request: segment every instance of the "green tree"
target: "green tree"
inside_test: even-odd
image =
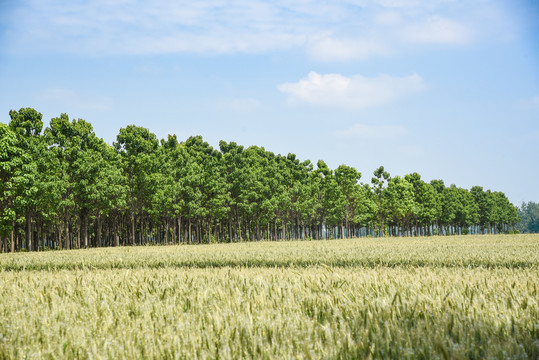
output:
[[[103,237],[103,224],[106,219],[110,219],[109,244],[119,246],[119,216],[126,211],[128,190],[127,185],[127,180],[121,168],[120,157],[113,147],[107,144],[101,139],[96,139],[95,148],[85,153],[83,173],[87,174],[89,180],[86,182],[87,190],[83,193],[88,205],[88,212],[95,220],[95,246],[104,246]]]
[[[17,185],[17,195],[13,204],[13,208],[16,214],[16,219],[19,224],[25,223],[26,235],[26,249],[30,251],[34,250],[34,229],[35,221],[34,217],[38,215],[38,208],[39,196],[44,193],[41,188],[41,173],[38,168],[41,156],[46,150],[41,134],[43,127],[42,114],[31,108],[22,108],[18,111],[13,110],[9,112],[11,120],[8,127],[17,135],[17,145],[23,154],[22,159],[21,171],[17,175],[16,181]]]
[[[355,216],[354,212],[355,212],[357,206],[356,202],[357,196],[357,184],[361,177],[361,173],[356,170],[355,168],[347,166],[343,164],[338,167],[335,171],[335,180],[341,192],[345,199],[345,207],[344,205],[345,213],[344,219],[345,221],[346,237],[350,237],[350,222]]]
[[[421,180],[421,176],[417,173],[413,173],[405,176],[405,179],[412,184],[414,191],[414,198],[416,209],[414,220],[416,227],[416,234],[420,234],[425,235],[425,233],[431,234],[430,230],[441,210],[440,197],[434,186]]]
[[[483,187],[479,186],[474,186],[469,190],[478,208],[479,221],[478,222],[479,232],[484,233],[485,229],[489,224],[490,212],[493,206],[490,195],[490,190],[488,193],[483,190]]]
[[[378,213],[377,212],[377,206],[373,191],[368,184],[362,184],[356,187],[355,197],[356,197],[355,203],[356,205],[354,220],[353,221],[361,227],[369,229],[376,225]],[[368,230],[367,233],[371,233]]]
[[[10,130],[8,126],[0,123],[0,252],[8,252],[8,242],[7,238],[11,233],[11,251],[14,251],[14,229],[16,218],[16,214],[13,205],[16,194],[16,176],[21,170],[22,158],[22,151],[17,145],[17,136]]]
[[[382,206],[387,217],[386,222],[395,225],[399,228],[406,230],[408,235],[411,235],[411,223],[415,216],[417,216],[417,208],[414,197],[413,185],[409,183],[406,179],[398,176],[395,176],[388,181],[387,189],[385,187],[382,197],[383,201]]]
[[[491,212],[490,221],[491,226],[499,233],[504,233],[509,231],[509,226],[514,227],[518,221],[518,212],[515,206],[511,204],[504,193],[500,192],[491,192],[493,207]]]
[[[156,169],[156,153],[158,149],[159,143],[155,135],[145,128],[133,125],[130,125],[125,128],[120,129],[117,140],[113,145],[120,155],[122,168],[127,180],[128,196],[128,204],[130,216],[130,241],[132,245],[137,244],[137,223],[139,226],[139,244],[147,239],[148,231],[148,210],[151,205],[151,199],[155,189],[155,183],[152,182],[152,175]]]
[[[518,211],[521,220],[518,226],[518,231],[525,233],[539,233],[539,204],[531,201],[527,203],[524,201]]]
[[[380,166],[379,168],[374,171],[374,177],[371,178],[371,183],[373,187],[373,192],[376,205],[377,218],[378,234],[382,234],[385,233],[385,228],[387,220],[387,210],[384,206],[383,196],[384,190],[387,186],[388,182],[391,178],[389,172],[385,171],[384,167]]]
[[[76,247],[89,247],[89,233],[90,219],[95,211],[95,198],[100,196],[95,193],[99,190],[103,191],[103,184],[99,184],[100,178],[104,176],[103,170],[108,168],[107,160],[103,158],[105,145],[103,141],[95,136],[92,125],[84,120],[80,119],[70,121],[67,114],[63,114],[59,117],[52,119],[49,127],[45,129],[45,136],[51,153],[58,159],[57,166],[61,167],[61,172],[56,174],[59,185],[64,191],[62,202],[66,233],[65,247],[68,248],[73,245],[70,238],[71,229],[74,219],[77,223]]]

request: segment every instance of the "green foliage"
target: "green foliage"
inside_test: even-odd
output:
[[[0,236],[7,236],[8,233],[11,232],[12,224],[16,219],[16,213],[13,207],[16,194],[16,180],[22,164],[21,159],[22,153],[21,149],[17,146],[17,139],[15,133],[10,130],[8,126],[0,123]]]
[[[277,155],[258,146],[244,147],[232,142],[221,141],[217,150],[197,135],[180,142],[174,134],[160,141],[146,128],[130,125],[120,130],[112,147],[96,136],[91,124],[82,119],[70,120],[66,113],[52,119],[43,131],[42,115],[30,107],[11,112],[9,126],[1,125],[0,156],[0,251],[7,251],[147,244],[230,242],[268,240],[351,238],[360,236],[501,233],[513,232],[520,215],[503,193],[473,187],[470,191],[454,186],[446,187],[442,179],[425,183],[418,173],[392,177],[382,166],[375,170],[370,183],[360,183],[361,175],[355,168],[342,164],[333,170],[321,159],[315,165],[309,160],[301,161],[295,154]]]
[[[520,232],[525,233],[539,233],[539,203],[531,202],[526,203],[524,201],[521,206],[518,210],[518,214],[522,221],[518,224],[518,228]]]

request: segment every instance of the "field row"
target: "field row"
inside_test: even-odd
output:
[[[356,239],[276,242],[267,241],[244,243],[184,246],[156,246],[105,248],[82,250],[56,251],[22,254],[0,254],[0,271],[40,270],[113,269],[166,268],[267,267],[306,267],[322,265],[344,267],[393,267],[398,266],[429,267],[443,267],[530,268],[537,268],[539,264],[539,235],[504,235],[488,236],[480,235],[459,237],[453,236],[422,238],[364,238]]]
[[[539,328],[538,277],[536,269],[392,268],[332,268],[320,266],[294,269],[269,268],[171,269],[124,269],[85,271],[31,272],[0,272],[0,358],[160,358],[368,358],[539,358]]]

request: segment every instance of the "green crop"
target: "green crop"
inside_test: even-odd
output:
[[[133,359],[252,358],[301,359],[318,358],[408,358],[412,359],[495,358],[537,359],[539,355],[539,235],[514,235],[392,239],[371,239],[299,242],[269,242],[223,245],[111,248],[73,251],[0,255],[0,359],[21,358]]]

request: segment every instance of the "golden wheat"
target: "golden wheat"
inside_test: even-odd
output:
[[[195,246],[123,248],[5,255],[0,256],[0,358],[49,358],[106,359],[276,358],[280,359],[343,358],[539,358],[539,305],[538,298],[539,236],[525,236],[495,236],[418,239],[372,239]]]

